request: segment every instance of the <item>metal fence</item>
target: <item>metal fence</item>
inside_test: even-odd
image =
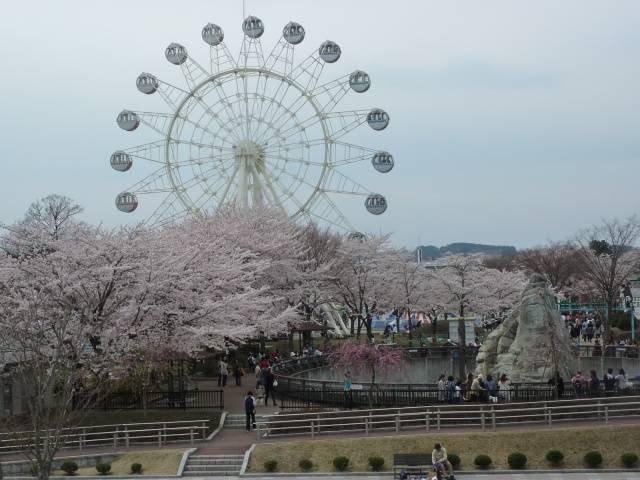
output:
[[[611,419],[627,419],[640,416],[640,397],[612,397],[595,399],[583,399],[564,401],[487,405],[467,403],[456,405],[444,405],[425,407],[374,409],[354,411],[315,412],[311,413],[277,415],[257,423],[258,438],[265,436],[294,435],[308,435],[312,437],[323,434],[350,433],[366,433],[409,430],[438,431],[444,428],[463,428],[483,431],[516,425],[540,424],[550,427],[561,422],[577,423],[597,420],[607,425]]]
[[[89,398],[79,395],[74,398],[74,407],[108,410],[139,409],[224,409],[224,390],[218,390],[207,391],[197,390],[179,392],[112,393],[95,398]]]
[[[61,448],[74,448],[83,449],[101,446],[128,447],[132,445],[149,444],[160,446],[171,443],[188,442],[192,444],[197,441],[202,441],[206,439],[210,421],[209,419],[198,420],[121,424],[79,427],[63,429],[60,434],[60,440]],[[13,452],[26,451],[33,447],[34,442],[43,442],[52,440],[55,435],[53,431],[49,434],[41,432],[36,436],[32,431],[18,431],[20,432],[0,433],[0,454]]]

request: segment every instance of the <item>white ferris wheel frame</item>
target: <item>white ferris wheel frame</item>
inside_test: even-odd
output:
[[[210,46],[211,66],[209,72],[194,60],[181,45],[171,44],[183,49],[184,57],[179,64],[166,58],[180,67],[188,86],[187,90],[171,85],[150,74],[145,74],[156,83],[152,93],[158,92],[173,113],[169,114],[122,111],[117,120],[122,129],[132,131],[141,123],[161,134],[164,140],[113,153],[111,167],[122,172],[129,170],[132,157],[164,165],[119,195],[115,203],[121,211],[131,212],[138,207],[137,194],[166,193],[166,197],[146,222],[151,225],[171,223],[189,214],[200,214],[217,201],[216,207],[232,202],[248,207],[264,201],[285,210],[294,219],[320,220],[343,230],[356,231],[330,196],[337,194],[364,196],[367,210],[377,215],[386,211],[386,200],[339,171],[338,167],[371,159],[376,170],[386,174],[393,166],[393,157],[386,152],[343,142],[340,138],[366,122],[375,130],[383,130],[388,124],[388,115],[380,109],[334,112],[335,107],[351,89],[361,94],[369,89],[370,82],[361,90],[352,87],[351,78],[357,74],[367,75],[359,70],[330,82],[318,85],[325,63],[334,63],[316,52],[294,67],[293,59],[294,45],[287,41],[284,34],[269,56],[264,58],[259,37],[253,39],[246,31],[239,58],[236,62],[223,41]],[[191,148],[210,150],[209,155],[184,158],[175,152],[187,145]],[[116,154],[127,155],[129,165],[118,169],[113,159]],[[207,186],[195,202],[188,190],[203,183]],[[133,116],[136,125],[122,126],[120,117],[126,113]],[[267,95],[267,83],[270,79],[280,83],[275,94]],[[382,168],[375,164],[379,155],[386,155],[391,163]],[[248,92],[248,78],[257,76],[256,92]],[[290,88],[297,92],[291,105],[283,105]],[[186,125],[193,131],[188,142],[180,138]],[[208,135],[206,143],[194,141],[195,131]],[[182,179],[182,168],[191,167],[193,178]],[[308,139],[308,128],[319,129],[321,136]],[[304,106],[313,113],[300,120],[297,116]],[[205,101],[206,95],[215,91],[216,102],[212,105]],[[198,107],[204,110],[199,119],[189,117]],[[300,164],[297,174],[286,170],[292,163]],[[300,149],[300,158],[288,155],[291,148]],[[306,177],[311,167],[317,170],[317,179]],[[315,152],[311,158],[311,147],[324,149],[322,157]],[[229,94],[223,88],[229,82],[235,83]],[[213,165],[210,169],[193,173],[207,163]],[[302,186],[306,191],[300,199],[296,195]],[[209,186],[209,180],[214,174],[218,182]],[[297,142],[286,142],[296,134],[300,137]],[[203,126],[200,121],[208,114],[208,123]],[[253,113],[259,102],[259,118]],[[245,111],[236,109],[244,103]],[[285,175],[290,186],[280,178]],[[259,91],[262,78],[264,90]],[[264,118],[275,106],[270,117]],[[263,114],[264,103],[269,106]],[[221,111],[227,118],[219,118]],[[183,207],[177,209],[176,200]]]

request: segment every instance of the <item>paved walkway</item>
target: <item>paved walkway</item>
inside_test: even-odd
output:
[[[255,394],[256,390],[255,379],[255,375],[245,375],[242,379],[242,386],[236,387],[234,379],[230,376],[230,381],[224,389],[224,396],[225,410],[230,413],[237,414],[244,414],[244,399],[249,390]],[[209,380],[193,379],[193,383],[201,390],[218,390],[217,380]],[[270,400],[270,406],[259,405],[257,409],[257,414],[272,414],[278,412],[278,408],[273,406]]]

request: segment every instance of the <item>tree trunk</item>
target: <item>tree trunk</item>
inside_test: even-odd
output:
[[[458,330],[459,350],[458,348],[459,356],[459,372],[458,372],[460,380],[464,382],[466,377],[466,335],[464,317],[464,307],[461,303],[459,313],[460,313],[458,323]]]
[[[373,392],[376,378],[375,367],[371,365],[371,374],[372,372],[371,379],[371,383],[370,385],[368,398],[369,402],[369,408],[373,408]]]

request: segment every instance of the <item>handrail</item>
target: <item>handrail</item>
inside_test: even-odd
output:
[[[573,404],[578,403],[586,403],[594,400],[594,398],[610,399],[631,398],[640,398],[640,396],[617,396],[615,397],[596,397],[554,400],[540,400],[529,402],[519,401],[515,402],[491,404],[485,403],[468,403],[460,404],[476,409],[486,408],[491,406],[502,411],[508,406],[521,406],[525,409],[534,404],[544,403],[563,404],[569,403]],[[406,411],[413,410],[422,411],[426,408],[433,408],[436,406],[411,406],[407,407],[383,407],[358,410],[364,412],[387,412],[391,409],[398,411],[399,410]],[[338,409],[327,412],[288,413],[285,415],[288,417],[307,417],[313,415],[323,414],[328,415],[338,414],[342,412],[352,412],[353,410]],[[453,410],[460,407],[459,405],[441,404],[436,407],[444,410],[449,409]],[[617,404],[622,402],[611,402]]]
[[[95,425],[81,425],[74,427],[66,427],[59,430],[61,431],[81,430],[111,427],[122,427],[146,425],[168,425],[173,424],[196,423],[202,424],[204,422],[209,423],[211,419],[205,419],[201,420],[191,420],[169,421],[146,422],[123,424],[124,423],[117,424]],[[0,432],[0,435],[16,435],[22,433],[33,433],[33,431],[18,431],[16,432]],[[54,432],[54,429],[49,430]]]
[[[209,419],[199,419],[201,420],[165,421],[139,423],[87,426],[81,426],[63,429],[60,431],[69,433],[61,433],[59,437],[63,448],[77,448],[82,449],[90,445],[109,444],[116,448],[120,444],[127,447],[135,443],[150,443],[147,441],[157,439],[158,446],[173,442],[189,441],[192,445],[196,440],[200,441],[205,440],[208,429]],[[1,435],[5,438],[0,438],[0,452],[17,452],[24,451],[33,446],[32,438],[34,431],[21,431],[19,432],[2,432]],[[115,427],[115,429],[105,430],[104,427]],[[102,427],[102,430],[94,430]],[[156,427],[147,427],[152,425]]]
[[[542,423],[550,427],[554,422],[582,419],[587,415],[592,414],[594,419],[602,419],[606,425],[610,418],[619,418],[624,411],[624,417],[640,416],[640,397],[626,397],[633,400],[619,402],[609,396],[597,399],[584,399],[591,403],[579,403],[571,405],[555,405],[533,406],[526,408],[519,405],[514,408],[508,404],[503,408],[496,408],[497,405],[482,405],[437,406],[362,410],[356,414],[349,412],[345,415],[339,415],[343,412],[327,412],[309,413],[305,419],[281,419],[277,416],[272,416],[265,420],[257,422],[257,431],[259,439],[262,432],[267,435],[273,434],[290,435],[311,433],[312,438],[318,433],[345,433],[364,430],[368,434],[377,425],[392,425],[384,429],[394,428],[397,432],[404,428],[436,428],[438,432],[443,427],[455,427],[463,426],[479,428],[484,432],[489,425],[493,431],[502,424],[509,425],[516,423]],[[513,422],[514,418],[520,421]]]

